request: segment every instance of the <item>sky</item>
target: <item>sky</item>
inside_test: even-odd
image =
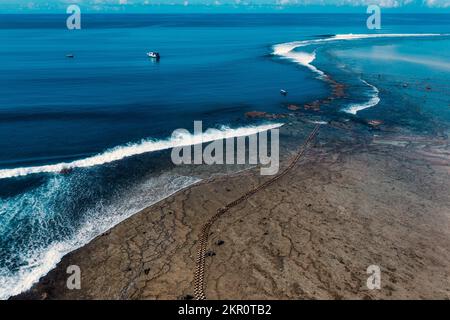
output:
[[[189,13],[196,12],[216,12],[220,13],[233,12],[356,12],[364,12],[369,4],[377,4],[386,12],[399,12],[403,13],[416,12],[435,12],[450,13],[450,0],[0,0],[0,13],[65,13],[67,7],[71,4],[77,4],[83,12],[109,13],[113,12],[132,13],[142,13],[183,12]]]

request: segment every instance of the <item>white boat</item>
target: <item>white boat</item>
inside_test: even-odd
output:
[[[156,59],[160,59],[160,54],[157,52],[148,52],[147,55],[148,57]]]

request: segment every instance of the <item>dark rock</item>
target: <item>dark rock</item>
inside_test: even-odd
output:
[[[72,168],[63,168],[60,172],[60,174],[66,175],[71,173],[73,170]]]
[[[216,255],[216,253],[214,251],[210,250],[208,250],[205,254],[206,257],[211,257]]]
[[[375,126],[383,124],[383,121],[379,120],[369,120],[368,123],[370,125]]]
[[[284,114],[271,114],[266,112],[258,111],[249,111],[251,112],[246,112],[245,115],[248,118],[256,118],[273,119],[277,119],[284,118],[287,116]]]
[[[267,113],[266,112],[254,111],[249,111],[251,112],[246,112],[245,115],[247,118],[262,118],[266,117]]]

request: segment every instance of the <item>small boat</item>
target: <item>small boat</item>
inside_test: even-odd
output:
[[[280,94],[284,96],[287,96],[288,91],[287,93],[287,91],[282,89],[281,91],[280,89]]]
[[[159,61],[160,57],[160,54],[157,52],[148,52],[147,55],[149,58],[158,59]]]
[[[66,57],[69,58],[74,58],[74,55],[72,54],[67,54]]]

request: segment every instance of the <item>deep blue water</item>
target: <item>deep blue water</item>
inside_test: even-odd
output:
[[[272,54],[274,45],[293,41],[326,39],[338,34],[443,34],[450,33],[450,15],[383,15],[383,29],[376,32],[366,29],[365,15],[242,14],[238,15],[82,15],[82,30],[70,31],[65,28],[65,15],[0,15],[0,175],[0,299],[26,289],[57,262],[63,254],[80,246],[136,211],[193,182],[197,178],[176,174],[149,153],[114,161],[106,161],[62,175],[56,170],[39,170],[46,165],[56,165],[107,154],[116,146],[131,157],[135,149],[122,149],[128,143],[142,144],[141,139],[167,139],[175,128],[192,129],[194,120],[202,120],[205,128],[242,127],[262,124],[262,120],[249,120],[243,115],[248,111],[285,112],[288,103],[303,103],[328,96],[330,88],[311,69],[294,60]],[[348,98],[340,105],[332,105],[322,117],[374,118],[421,133],[447,134],[449,121],[450,38],[444,35],[433,37],[364,38],[316,43],[293,49],[296,53],[317,54],[312,65],[349,85]],[[353,115],[345,112],[348,107],[365,105],[375,96],[373,87],[377,88],[378,103]],[[152,50],[160,51],[162,57],[159,62],[149,60],[144,53]],[[281,88],[289,90],[287,98],[278,94]],[[27,167],[39,167],[32,175]],[[75,59],[66,58],[68,53],[75,54]]]
[[[251,22],[235,28],[232,21],[243,21],[235,17],[228,23],[211,16],[155,16],[109,17],[88,15],[83,21],[82,30],[70,31],[64,28],[66,16],[50,17],[24,16],[27,21],[17,29],[4,29],[0,31],[0,38],[8,43],[0,49],[2,69],[0,85],[8,90],[0,96],[0,136],[9,136],[7,140],[1,139],[0,167],[44,164],[75,159],[132,141],[148,137],[159,138],[166,137],[176,128],[192,128],[192,120],[203,120],[205,125],[236,124],[248,110],[278,111],[284,99],[278,93],[281,88],[290,88],[290,100],[309,100],[316,94],[326,94],[325,87],[321,82],[311,81],[310,73],[273,61],[269,55],[271,43],[288,39],[280,27],[264,26],[259,18],[251,18],[260,24],[254,28]],[[163,57],[159,63],[150,61],[144,54],[151,50],[158,50]],[[73,53],[76,59],[66,59],[66,53]]]

